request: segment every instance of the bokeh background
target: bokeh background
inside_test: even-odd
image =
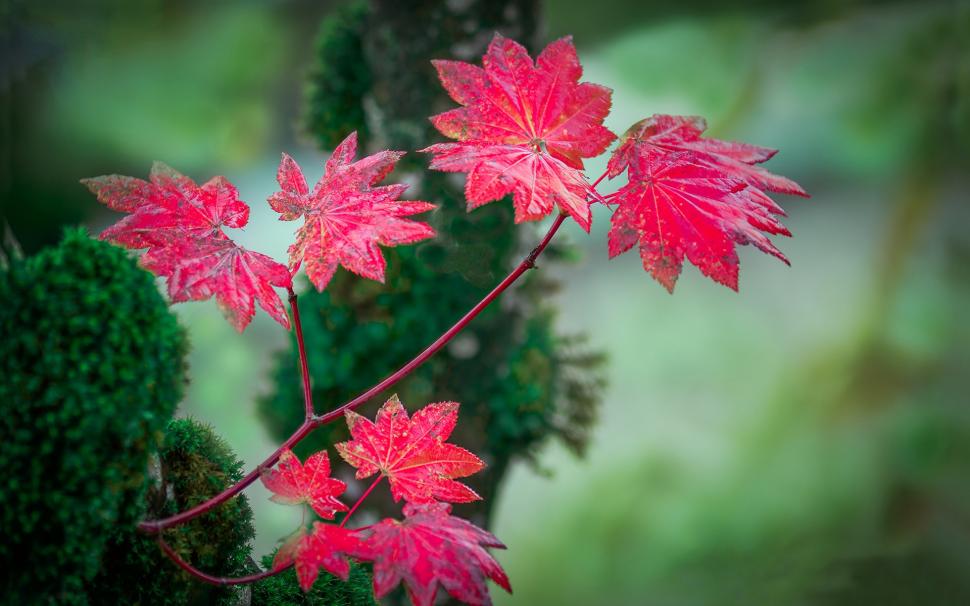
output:
[[[703,114],[712,134],[782,149],[767,167],[800,182],[814,197],[781,199],[795,238],[778,242],[793,267],[743,248],[740,294],[716,285],[688,267],[672,297],[642,271],[634,254],[606,261],[607,210],[598,208],[590,236],[573,227],[564,235],[583,252],[581,263],[551,268],[563,286],[555,295],[562,330],[588,333],[593,345],[608,354],[608,385],[587,455],[580,459],[553,443],[539,454],[538,465],[516,465],[499,496],[493,529],[510,547],[500,555],[517,593],[494,596],[500,604],[794,605],[799,604],[970,604],[970,303],[970,2],[559,0],[544,3],[542,30],[548,40],[572,33],[584,63],[585,79],[614,88],[614,110],[606,124],[618,133],[649,113]],[[96,232],[114,219],[76,182],[82,177],[114,172],[143,176],[157,158],[198,179],[224,173],[253,207],[251,224],[233,238],[282,261],[293,228],[260,202],[273,191],[279,152],[288,151],[317,179],[326,158],[301,130],[315,31],[337,2],[9,2],[3,5],[1,213],[27,254],[58,241],[63,226],[81,223]],[[258,398],[269,391],[270,354],[286,345],[286,335],[262,313],[244,335],[235,334],[211,302],[176,307],[190,335],[192,384],[180,411],[213,423],[250,467],[271,451],[274,443],[254,412]],[[299,512],[269,504],[262,486],[253,486],[258,553],[266,553],[298,522]],[[588,163],[591,176],[602,172],[606,156]]]

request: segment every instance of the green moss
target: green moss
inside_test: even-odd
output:
[[[158,442],[158,433],[169,420],[183,392],[185,338],[150,274],[140,269],[125,251],[88,237],[82,230],[68,231],[60,245],[0,272],[0,377],[0,469],[0,518],[5,535],[0,543],[0,566],[5,572],[0,594],[11,603],[84,603],[82,584],[96,573],[107,537],[114,527],[133,524],[141,514],[148,456]]]
[[[368,6],[363,2],[353,2],[338,9],[325,19],[321,26],[316,43],[316,59],[307,90],[306,114],[304,120],[307,129],[323,148],[333,148],[351,132],[358,131],[362,144],[366,143],[368,132],[362,100],[370,87],[371,76],[363,56],[362,39]]]
[[[239,587],[219,588],[202,583],[183,572],[164,556],[153,538],[144,536],[131,529],[121,529],[113,538],[103,559],[101,572],[88,589],[93,604],[149,604],[153,605],[218,604],[229,605],[237,603],[244,589]],[[191,419],[178,419],[169,424],[159,456],[161,479],[148,492],[148,515],[155,518],[186,510],[209,498],[243,477],[242,464],[229,447],[209,426]],[[240,495],[186,524],[165,532],[165,539],[184,559],[205,572],[218,576],[239,576],[251,572],[253,567],[249,557],[249,544],[254,536],[251,511],[246,496]]]
[[[259,582],[252,586],[250,606],[372,606],[376,604],[373,595],[371,575],[367,567],[357,564],[352,564],[349,579],[345,582],[339,578],[322,571],[310,591],[305,593],[300,589],[295,573],[292,568],[281,574]],[[263,558],[263,566],[267,568],[271,566],[275,553]]]
[[[530,456],[548,435],[556,436],[577,455],[583,454],[596,416],[597,405],[605,381],[600,372],[604,359],[602,354],[588,348],[582,336],[563,337],[555,334],[553,324],[555,316],[552,310],[540,307],[526,322],[520,338],[509,349],[507,362],[501,369],[494,384],[488,389],[490,420],[488,427],[490,452],[507,453]]]

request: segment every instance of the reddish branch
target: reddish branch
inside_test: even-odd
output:
[[[297,295],[290,286],[288,289],[289,299],[299,354],[304,397],[305,421],[310,420],[314,415],[312,396],[312,392],[307,358],[297,302]]]
[[[379,474],[371,484],[353,505],[343,518],[339,525],[340,527],[344,527],[354,513],[384,477],[383,474]]]
[[[162,550],[173,562],[190,575],[206,583],[219,586],[224,586],[248,584],[279,574],[292,566],[293,562],[277,569],[272,569],[241,577],[219,577],[208,574],[196,568],[187,562],[159,535],[157,541]]]
[[[313,421],[314,427],[332,422],[343,416],[346,411],[355,409],[376,395],[398,383],[431,357],[452,339],[520,277],[523,273],[535,267],[535,261],[547,246],[567,216],[560,213],[542,240],[505,279],[449,329],[413,359],[398,370],[354,399],[335,409],[321,416],[314,417]]]
[[[293,319],[301,360],[306,410],[308,415],[304,421],[287,440],[258,466],[238,482],[206,501],[185,511],[163,519],[142,521],[138,526],[139,531],[149,534],[156,534],[164,530],[187,522],[211,510],[239,493],[256,480],[264,470],[273,466],[283,451],[291,448],[303,439],[315,428],[337,420],[347,411],[355,409],[376,395],[398,383],[440,350],[529,269],[534,268],[536,260],[546,248],[567,217],[563,214],[559,214],[541,241],[519,264],[516,268],[476,305],[436,340],[409,362],[383,380],[352,400],[323,415],[314,415],[306,358],[295,293],[290,292],[290,300],[293,311]]]

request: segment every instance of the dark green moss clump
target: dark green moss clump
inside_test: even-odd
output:
[[[153,538],[141,535],[132,529],[121,529],[115,535],[105,553],[101,571],[88,590],[93,604],[145,604],[173,606],[189,604],[236,604],[245,587],[220,588],[202,583],[183,572],[164,556]],[[159,456],[161,479],[148,492],[148,517],[162,517],[191,508],[242,478],[242,464],[225,442],[206,425],[191,419],[178,419],[169,424]],[[254,571],[249,555],[249,545],[254,535],[251,510],[245,495],[240,495],[187,524],[165,532],[165,539],[184,559],[203,571],[218,576],[241,576]]]
[[[148,457],[183,393],[185,337],[150,275],[138,267],[125,251],[76,231],[68,231],[60,245],[25,261],[16,261],[0,274],[0,470],[0,518],[4,536],[0,543],[0,567],[4,572],[0,594],[8,604],[84,603],[82,585],[97,572],[105,542],[115,527],[134,524],[142,512]]]
[[[352,563],[349,578],[346,582],[321,570],[319,576],[309,592],[304,593],[299,586],[295,573],[292,568],[283,573],[254,584],[252,589],[250,606],[374,606],[376,603],[373,596],[372,578],[368,568],[363,565]],[[275,553],[263,557],[263,566],[268,569],[272,564]]]

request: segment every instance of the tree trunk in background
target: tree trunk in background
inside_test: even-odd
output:
[[[443,138],[432,126],[427,117],[456,106],[443,89],[431,64],[431,59],[452,59],[478,63],[495,32],[523,43],[532,53],[536,52],[540,2],[533,0],[430,0],[416,1],[372,0],[363,39],[364,52],[372,78],[372,88],[364,106],[376,147],[409,150],[417,150]],[[420,168],[426,166],[426,160],[419,156],[413,159]]]
[[[448,57],[478,64],[495,31],[524,43],[534,53],[537,49],[538,3],[533,0],[378,1],[348,5],[327,18],[322,26],[308,98],[307,128],[324,150],[333,149],[351,130],[357,130],[368,153],[381,149],[408,150],[392,180],[415,182],[408,195],[435,203],[440,208],[424,217],[439,232],[435,240],[415,246],[385,249],[389,268],[385,284],[361,279],[341,269],[323,294],[310,290],[300,298],[317,412],[323,412],[354,396],[413,357],[483,297],[535,245],[539,236],[533,224],[515,226],[510,201],[498,201],[467,214],[463,191],[464,177],[428,170],[428,156],[415,151],[445,139],[432,127],[428,117],[456,106],[441,86],[430,60]],[[367,404],[361,412],[371,416],[386,397],[396,392],[410,412],[433,401],[460,401],[459,423],[451,440],[482,457],[487,469],[465,480],[484,500],[454,507],[455,514],[488,528],[502,479],[513,459],[531,459],[544,440],[555,436],[580,453],[594,419],[600,391],[599,354],[588,352],[576,338],[557,335],[548,299],[555,286],[543,272],[532,272],[477,319],[453,342],[395,388]],[[275,436],[284,437],[301,422],[302,408],[294,346],[280,358],[275,374],[276,392],[261,402],[260,411]],[[354,520],[365,524],[382,516],[400,516],[400,505],[391,502],[388,490],[377,490]],[[302,457],[347,438],[342,423],[319,430],[296,449]],[[561,255],[565,247],[553,245],[542,260],[544,267]],[[364,485],[349,478],[348,500],[355,499]],[[349,475],[347,466],[336,465],[337,472]]]
[[[431,63],[432,59],[456,59],[478,64],[495,32],[520,42],[535,53],[540,8],[538,0],[426,0],[410,2],[395,0],[372,0],[363,39],[363,49],[371,75],[371,91],[364,104],[373,149],[418,150],[445,139],[431,124],[429,117],[457,106],[444,90]],[[489,467],[469,481],[484,499],[478,503],[461,507],[459,513],[484,526],[489,526],[498,486],[506,471],[509,457],[501,453],[490,452],[487,433],[470,416],[482,417],[486,410],[472,412],[479,407],[474,391],[462,388],[460,371],[458,382],[447,381],[448,394],[440,383],[433,387],[433,400],[453,399],[462,403],[462,415],[452,439],[485,459]],[[443,214],[452,215],[464,213],[462,185],[464,179],[428,171],[422,179],[437,181],[437,188],[449,190],[450,206]],[[515,336],[496,326],[491,338],[485,337],[483,345],[495,353],[488,358],[499,359]],[[512,239],[495,268],[510,267],[519,248]],[[427,170],[428,155],[409,152],[407,167]],[[444,201],[424,194],[429,188],[419,188],[417,197],[439,203]],[[463,255],[457,236],[449,255]],[[452,237],[447,225],[438,225],[438,231],[445,237]],[[502,221],[504,229],[515,230],[508,219]],[[522,317],[516,317],[508,325],[522,324]],[[464,261],[475,263],[475,250]],[[474,355],[471,364],[477,366],[488,361],[476,361]],[[492,283],[500,276],[493,270]],[[413,407],[424,402],[408,402]],[[488,372],[483,366],[477,372]]]

